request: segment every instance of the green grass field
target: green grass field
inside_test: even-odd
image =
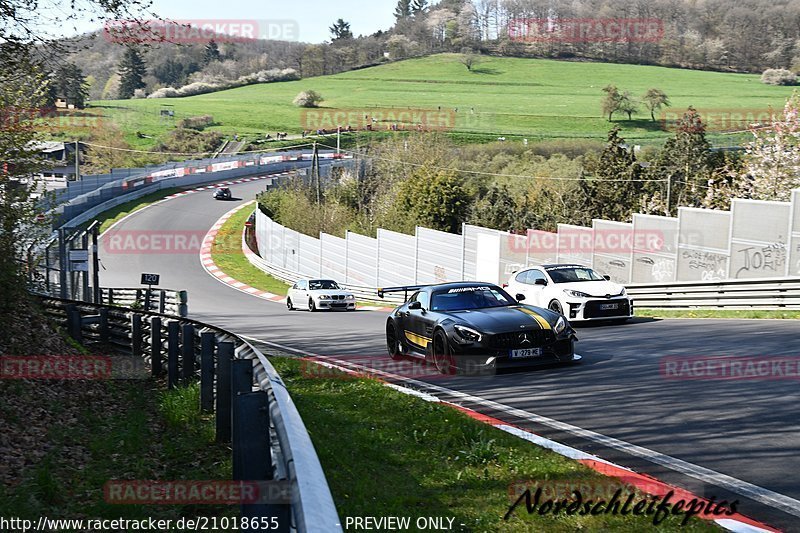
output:
[[[650,87],[662,88],[669,96],[673,104],[665,118],[657,114],[654,124],[645,108],[629,122],[621,115],[615,115],[614,121],[621,125],[627,138],[645,143],[659,142],[669,135],[660,119],[672,120],[690,105],[707,114],[713,129],[728,128],[740,113],[752,117],[782,107],[793,88],[763,85],[757,75],[709,72],[636,65],[486,57],[471,73],[460,63],[458,54],[443,54],[333,75],[290,82],[256,85],[187,98],[94,102],[89,112],[102,114],[103,120],[119,124],[129,142],[140,148],[151,146],[156,140],[136,137],[137,131],[155,137],[174,127],[174,122],[182,118],[210,113],[216,121],[212,128],[231,135],[235,133],[252,137],[280,131],[297,134],[310,126],[301,120],[302,110],[292,105],[293,98],[302,90],[314,89],[323,95],[322,111],[353,110],[358,117],[371,108],[422,109],[451,113],[446,123],[459,137],[474,134],[478,141],[497,135],[522,136],[532,139],[577,137],[603,139],[611,124],[600,113],[601,89],[610,83],[639,97]],[[746,135],[721,135],[714,133],[712,137],[717,145],[730,145],[742,140]],[[160,116],[161,109],[175,110],[175,119],[165,119]]]

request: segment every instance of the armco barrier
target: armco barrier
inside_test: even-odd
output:
[[[267,358],[255,347],[237,335],[217,327],[189,319],[116,307],[97,305],[39,295],[46,314],[62,326],[78,341],[92,340],[115,345],[146,361],[153,375],[166,374],[170,388],[200,378],[200,409],[216,413],[216,435],[219,442],[231,442],[233,450],[233,480],[266,484],[288,482],[291,487],[291,503],[273,503],[269,505],[242,504],[242,516],[250,518],[278,517],[278,527],[271,527],[269,531],[313,531],[340,532],[342,528],[326,478],[309,435],[284,383]],[[240,366],[238,361],[251,363]]]
[[[784,279],[734,280],[713,283],[695,282],[675,282],[668,285],[630,285],[627,292],[634,299],[636,307],[645,308],[685,308],[772,309],[800,309],[800,278],[788,278]]]

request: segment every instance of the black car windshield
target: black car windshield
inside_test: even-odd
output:
[[[309,286],[310,290],[339,290],[340,288],[336,282],[331,280],[313,280],[309,282]]]
[[[506,293],[497,287],[489,286],[477,286],[475,287],[458,287],[438,292],[433,292],[431,307],[431,311],[452,311],[502,307],[516,304],[516,302]]]
[[[602,277],[590,268],[582,267],[554,267],[546,269],[555,284],[591,281],[604,281],[604,278]]]

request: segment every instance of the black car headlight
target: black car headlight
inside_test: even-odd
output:
[[[567,328],[567,322],[563,316],[560,316],[557,321],[553,329],[556,335],[561,335]]]
[[[460,325],[455,325],[454,329],[457,335],[460,339],[455,340],[462,340],[468,342],[481,342],[482,338],[482,334],[476,330],[466,326]]]

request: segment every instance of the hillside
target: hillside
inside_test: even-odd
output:
[[[301,90],[314,89],[325,97],[322,111],[355,110],[357,117],[370,108],[409,108],[438,110],[440,106],[454,118],[453,132],[536,138],[584,138],[603,139],[611,124],[601,116],[600,107],[603,87],[611,83],[639,98],[648,88],[657,87],[666,92],[673,104],[666,114],[657,114],[655,124],[644,107],[630,122],[621,114],[615,115],[614,122],[620,125],[626,138],[643,143],[657,142],[669,135],[669,122],[690,104],[707,116],[712,129],[735,129],[736,116],[756,117],[766,115],[770,106],[779,110],[793,89],[760,84],[758,75],[710,72],[659,67],[602,63],[486,57],[469,73],[456,54],[439,54],[335,75],[305,79],[300,81],[257,85],[187,98],[95,102],[89,111],[119,125],[130,142],[143,148],[154,140],[137,138],[136,132],[155,137],[174,127],[174,121],[160,117],[160,109],[174,109],[175,120],[198,115],[213,115],[215,124],[212,128],[229,135],[261,136],[280,131],[297,134],[309,126],[301,120],[302,111],[291,103]],[[736,144],[744,135],[723,135],[712,131],[710,138],[718,145]]]

